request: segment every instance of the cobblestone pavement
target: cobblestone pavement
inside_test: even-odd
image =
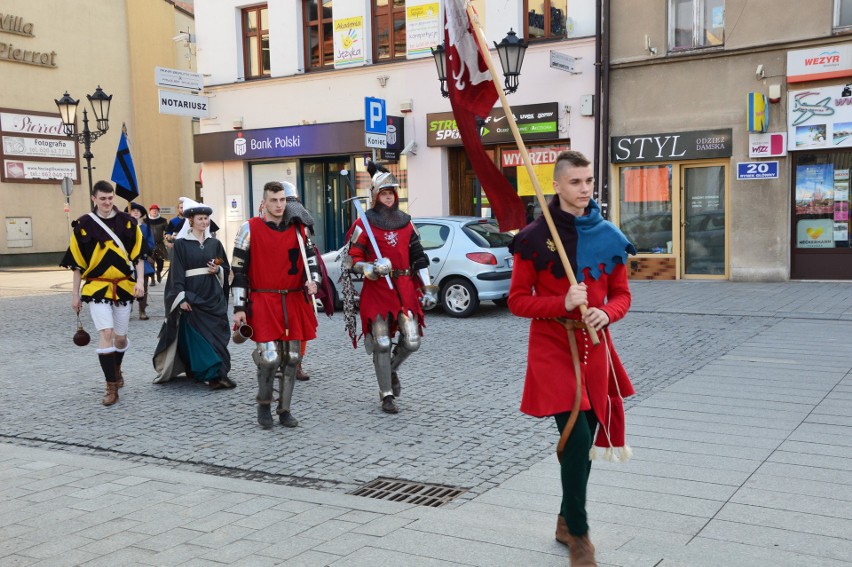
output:
[[[0,440],[167,463],[183,469],[345,492],[380,476],[457,486],[470,490],[458,503],[479,495],[542,459],[552,451],[552,436],[542,434],[553,422],[525,417],[518,410],[526,357],[526,322],[487,302],[473,318],[461,320],[429,312],[422,348],[403,366],[400,414],[392,417],[381,412],[370,360],[361,346],[353,351],[344,330],[342,316],[320,317],[319,339],[310,343],[304,365],[312,380],[296,384],[293,411],[301,425],[296,429],[261,430],[255,423],[255,382],[250,343],[232,346],[234,390],[211,391],[184,378],[164,385],[152,384],[151,358],[162,319],[131,322],[131,349],[125,359],[126,384],[118,404],[107,409],[100,405],[103,383],[93,345],[79,349],[70,341],[76,324],[70,305],[68,275],[51,272],[28,274],[42,283],[34,295],[25,295],[20,286],[9,285],[9,272],[0,272],[0,361],[0,404],[3,408]],[[850,293],[836,296],[838,285],[827,286],[821,298],[818,285],[658,282],[634,284],[634,310],[613,328],[614,341],[638,391],[630,406],[708,363],[786,317],[850,318]],[[791,294],[784,312],[762,313],[759,299],[763,294]],[[151,289],[151,315],[161,304],[162,285]],[[83,324],[93,332],[87,314]],[[831,301],[834,309],[820,308]]]

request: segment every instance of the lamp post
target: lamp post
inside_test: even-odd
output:
[[[87,110],[83,108],[83,132],[77,132],[76,121],[77,106],[80,101],[73,99],[66,91],[61,99],[55,101],[60,114],[66,135],[84,146],[84,157],[88,174],[89,194],[93,193],[92,170],[91,160],[94,156],[91,151],[91,144],[99,137],[108,131],[109,108],[111,103],[112,95],[108,95],[98,86],[94,93],[87,96],[95,117],[97,129],[93,131],[89,129]]]
[[[528,44],[511,29],[499,44],[494,42],[501,64],[504,76],[504,91],[507,95],[516,92],[519,84],[519,76]],[[440,90],[443,97],[448,97],[449,93],[446,87],[446,49],[443,43],[431,49],[435,62],[440,83]]]

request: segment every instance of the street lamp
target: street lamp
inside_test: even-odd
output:
[[[504,91],[506,95],[516,92],[519,83],[518,79],[528,44],[511,29],[500,43],[494,43],[500,59],[504,77]],[[442,97],[448,97],[449,93],[446,87],[446,49],[443,43],[431,49],[436,66],[440,85]]]
[[[93,111],[98,130],[90,131],[87,110],[83,108],[83,132],[76,132],[76,114],[79,101],[74,99],[66,91],[61,99],[55,100],[63,125],[65,134],[84,146],[85,151],[83,156],[86,161],[86,168],[88,173],[89,193],[93,193],[92,170],[91,160],[94,156],[91,152],[91,143],[108,131],[109,125],[108,118],[112,95],[108,95],[98,86],[94,93],[87,96]]]

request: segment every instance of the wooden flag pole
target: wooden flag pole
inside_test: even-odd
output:
[[[527,149],[523,141],[502,86],[499,82],[498,76],[484,34],[480,28],[478,18],[470,2],[466,2],[466,11],[471,22],[484,59],[489,70],[515,141],[523,159],[528,174],[533,183],[537,199],[564,269],[572,286],[578,284],[562,242],[559,236],[531,162]],[[588,332],[594,345],[598,345],[600,341],[596,331],[593,326],[587,325]],[[587,307],[581,304],[580,309],[582,315],[586,315]]]

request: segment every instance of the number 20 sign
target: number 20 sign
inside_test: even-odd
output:
[[[779,161],[766,161],[764,162],[743,162],[737,164],[737,174],[736,178],[739,180],[760,179],[777,179],[779,176]]]

